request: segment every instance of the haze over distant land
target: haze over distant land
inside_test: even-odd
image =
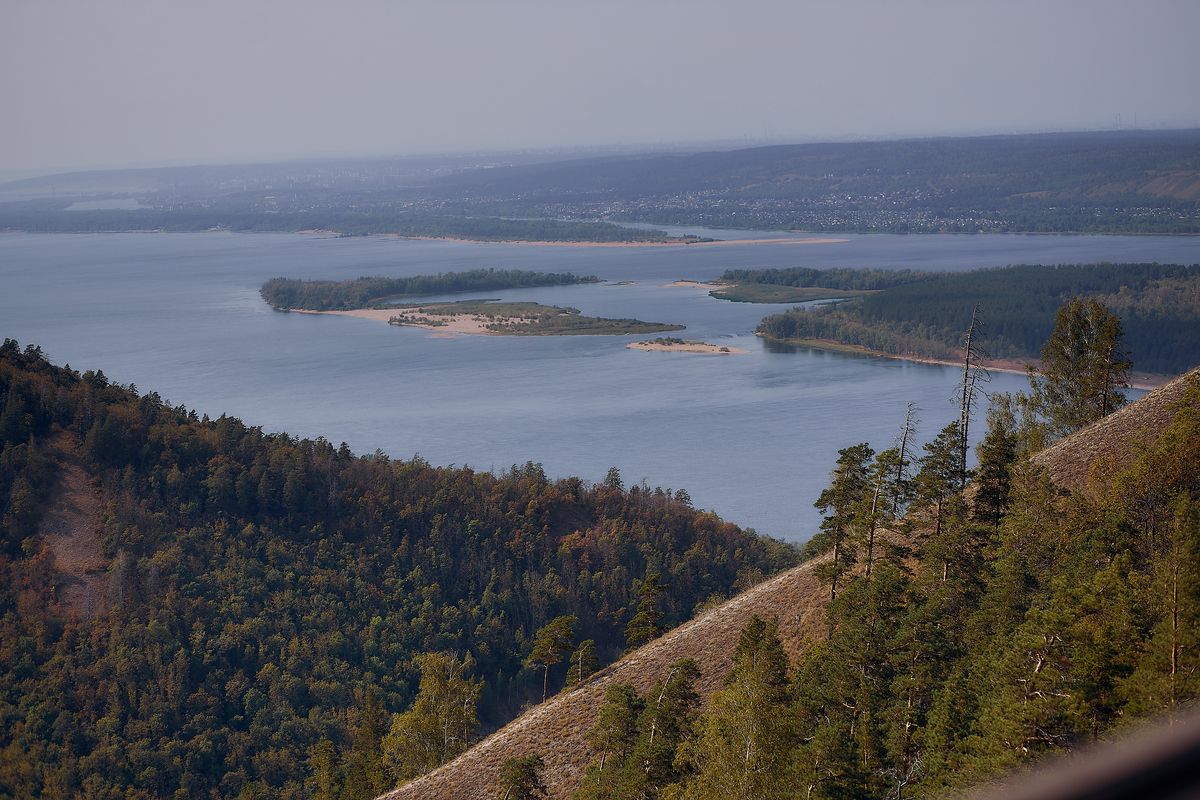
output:
[[[1186,0],[1033,2],[799,3],[777,1],[551,2],[547,0],[328,3],[284,2],[169,4],[138,0],[112,4],[10,0],[0,10],[0,177],[94,167],[274,160],[302,157],[724,140],[814,140],[848,138],[1132,127],[1186,127],[1200,125],[1200,96],[1194,88],[1200,57],[1193,38],[1200,27],[1200,4]]]

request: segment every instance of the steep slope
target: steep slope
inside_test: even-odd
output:
[[[537,752],[545,760],[545,782],[552,798],[570,798],[593,754],[586,740],[610,684],[631,682],[641,693],[666,675],[671,664],[683,658],[695,658],[702,670],[696,687],[704,699],[717,689],[731,665],[738,632],[753,616],[778,618],[781,638],[791,657],[801,652],[810,641],[825,636],[824,602],[829,591],[819,583],[814,568],[826,559],[822,557],[790,570],[760,584],[644,646],[592,677],[586,684],[555,696],[490,736],[452,762],[383,796],[386,800],[421,799],[463,800],[496,796],[497,776],[505,759]]]
[[[1200,378],[1200,368],[1196,368],[1088,427],[1056,443],[1034,456],[1034,462],[1044,466],[1055,483],[1072,491],[1090,493],[1089,486],[1098,467],[1110,474],[1129,464],[1137,455],[1144,445],[1165,429],[1170,422],[1189,385]]]

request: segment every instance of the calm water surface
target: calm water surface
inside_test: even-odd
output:
[[[598,480],[615,464],[627,481],[687,489],[697,505],[765,533],[796,540],[811,536],[819,518],[811,504],[824,485],[838,449],[863,440],[879,449],[891,445],[910,400],[919,406],[923,433],[929,437],[953,417],[955,371],[950,368],[810,351],[770,352],[751,333],[760,318],[784,307],[713,301],[703,290],[662,287],[676,278],[711,279],[734,267],[863,266],[951,270],[1019,263],[1123,261],[1199,262],[1200,239],[1179,237],[1012,236],[848,236],[839,244],[592,248],[413,241],[382,237],[342,239],[297,235],[212,233],[206,234],[0,235],[0,335],[41,345],[55,362],[104,370],[108,376],[212,415],[230,413],[266,429],[347,442],[359,453],[381,449],[397,458],[419,454],[434,463],[499,469],[529,460],[541,462],[550,474]],[[258,285],[271,276],[343,278],[365,275],[412,275],[481,267],[568,271],[631,283],[494,292],[482,295],[574,306],[586,313],[686,324],[683,336],[744,347],[750,355],[712,356],[628,351],[629,337],[443,337],[364,320],[271,312],[257,295]],[[1020,376],[996,374],[989,389],[1009,392],[1024,385]],[[701,231],[726,238],[774,237],[779,234]]]

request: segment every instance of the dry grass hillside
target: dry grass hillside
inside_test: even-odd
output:
[[[1095,470],[1100,467],[1109,474],[1135,459],[1144,444],[1149,442],[1170,423],[1175,409],[1192,381],[1200,381],[1200,368],[1196,368],[1094,424],[1054,444],[1036,455],[1033,460],[1046,468],[1052,480],[1061,487],[1086,494]]]
[[[825,635],[824,602],[829,590],[820,586],[812,568],[824,559],[817,559],[778,575],[673,630],[597,673],[584,685],[551,698],[502,728],[450,763],[383,796],[387,800],[480,800],[496,797],[497,777],[505,759],[537,752],[546,762],[544,777],[552,798],[570,798],[593,754],[585,739],[600,709],[607,687],[614,683],[632,683],[642,693],[667,674],[670,664],[685,658],[694,658],[702,669],[697,688],[704,699],[718,688],[730,667],[739,632],[752,617],[777,618],[784,646],[793,658],[805,648],[807,642]]]

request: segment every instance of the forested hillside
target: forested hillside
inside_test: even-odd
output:
[[[542,697],[543,679],[559,685],[567,668],[531,661],[536,632],[553,619],[574,615],[579,639],[591,639],[600,665],[616,657],[648,584],[661,587],[657,602],[663,625],[683,622],[704,599],[728,595],[793,562],[795,551],[691,509],[685,493],[623,485],[615,470],[595,487],[575,478],[552,482],[534,462],[495,475],[355,454],[327,442],[266,433],[227,416],[213,421],[108,381],[102,372],[79,372],[50,365],[39,350],[7,340],[0,349],[0,517],[3,527],[0,597],[0,797],[303,797],[315,793],[322,765],[339,764],[346,798],[370,795],[388,778],[368,756],[390,714],[406,710],[414,697],[421,653],[471,653],[474,679],[483,681],[479,712],[486,731]],[[79,580],[43,525],[49,510],[58,520],[68,457],[73,481],[89,474],[98,503],[95,525],[70,532],[76,544],[95,546],[108,564],[88,594],[68,594],[63,588]]]
[[[954,273],[911,275],[905,281],[852,300],[816,309],[795,309],[763,319],[757,332],[777,341],[823,340],[864,347],[887,354],[940,358],[957,358],[974,306],[979,306],[978,347],[991,358],[1034,359],[1053,328],[1057,308],[1071,296],[1097,298],[1121,318],[1127,346],[1139,370],[1176,375],[1200,361],[1200,265],[1116,264],[1048,266],[1028,265]],[[835,275],[840,286],[846,279]]]

